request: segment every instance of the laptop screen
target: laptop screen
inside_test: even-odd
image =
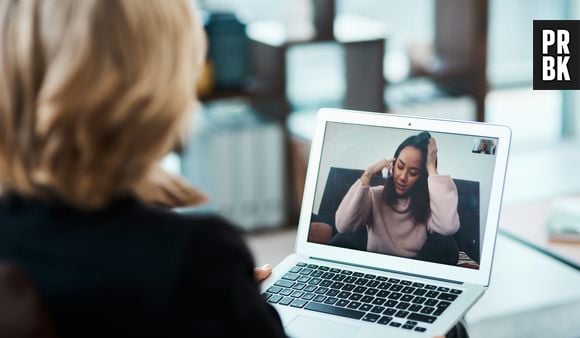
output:
[[[327,122],[322,148],[308,236],[308,242],[474,269],[479,269],[484,229],[488,212],[498,139],[421,130],[402,129],[335,122]]]

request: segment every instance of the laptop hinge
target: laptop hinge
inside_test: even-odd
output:
[[[377,271],[387,272],[392,273],[414,277],[418,277],[435,281],[451,283],[460,285],[464,284],[464,282],[435,277],[416,274],[380,268],[368,266],[360,264],[349,263],[322,258],[309,256],[309,259],[328,262],[344,265],[356,267],[369,269]]]

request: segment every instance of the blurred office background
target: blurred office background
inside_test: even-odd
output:
[[[166,163],[210,195],[210,202],[198,208],[220,213],[244,229],[258,263],[276,263],[292,251],[306,169],[309,143],[314,131],[315,112],[322,107],[338,107],[422,116],[481,121],[508,125],[513,131],[512,148],[505,189],[503,222],[496,252],[504,260],[494,266],[493,288],[467,317],[473,329],[473,336],[504,337],[580,337],[580,327],[570,322],[580,314],[580,243],[566,248],[576,260],[554,254],[542,228],[553,200],[565,196],[579,196],[580,180],[577,169],[580,165],[580,93],[575,91],[533,91],[532,86],[532,28],[534,19],[580,19],[579,0],[288,0],[196,0],[202,10],[210,47],[206,71],[199,88],[203,106],[196,116],[189,143],[181,153],[168,156]],[[526,214],[534,215],[539,209],[545,212],[534,219],[541,230],[531,230],[516,216]],[[535,231],[542,239],[526,237]],[[527,283],[523,289],[517,283]]]

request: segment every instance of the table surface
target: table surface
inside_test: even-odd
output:
[[[552,206],[552,199],[544,199],[539,201],[512,204],[504,207],[500,219],[500,228],[505,234],[532,246],[537,249],[561,261],[580,270],[580,243],[566,243],[549,241],[545,225]]]

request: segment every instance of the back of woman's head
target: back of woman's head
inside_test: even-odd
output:
[[[409,208],[412,216],[415,222],[424,223],[430,215],[430,209],[429,205],[430,201],[427,183],[427,176],[426,164],[429,140],[431,137],[430,132],[424,131],[416,135],[411,136],[406,139],[399,145],[395,151],[394,156],[397,159],[404,148],[408,147],[412,147],[420,151],[422,164],[419,173],[419,178],[409,192],[410,202]],[[384,202],[393,207],[399,198],[394,187],[393,175],[387,179],[383,193]]]
[[[3,0],[0,4],[0,125],[0,185],[6,190],[37,197],[56,197],[84,208],[99,208],[115,198],[129,193],[163,154],[169,150],[195,101],[194,85],[205,49],[205,41],[194,13],[186,0]]]

